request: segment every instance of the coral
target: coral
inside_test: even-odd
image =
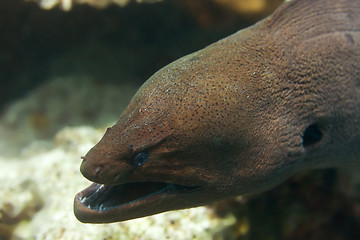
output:
[[[250,23],[261,19],[267,16],[273,12],[284,0],[195,0],[182,0],[177,2],[194,18],[198,25],[206,28],[210,28],[216,26],[225,26],[237,21],[241,18],[242,22],[246,22]]]
[[[277,8],[284,0],[210,0],[196,0],[198,1],[190,0],[182,0],[178,3],[187,5],[191,9],[191,12],[196,12],[199,14],[198,18],[206,17],[204,14],[210,9],[212,9],[212,5],[217,5],[217,8],[224,7],[240,15],[251,16],[257,15],[263,17],[269,14]],[[113,4],[123,7],[127,5],[131,2],[142,3],[155,3],[163,0],[26,0],[29,1],[33,1],[39,4],[40,7],[44,9],[51,9],[58,5],[60,6],[60,8],[66,11],[71,11],[73,4],[88,4],[93,7],[101,9]],[[199,6],[203,6],[200,9]]]
[[[53,8],[58,5],[64,10],[67,11],[71,10],[73,4],[82,4],[86,3],[93,7],[98,8],[104,8],[111,4],[115,4],[123,7],[130,3],[132,1],[130,0],[28,0],[37,2],[40,6],[41,8],[45,9],[49,9]],[[138,3],[152,3],[162,1],[160,0],[132,0]]]
[[[240,0],[242,1],[236,0],[215,0],[213,1],[228,8],[242,15],[267,15],[276,9],[283,1],[284,0]]]
[[[30,220],[43,206],[43,199],[35,182],[29,178],[22,181],[15,181],[7,179],[3,179],[1,180],[3,190],[1,191],[3,195],[0,199],[0,239],[10,239],[13,235],[13,233],[17,227],[21,224],[26,224],[26,221]]]

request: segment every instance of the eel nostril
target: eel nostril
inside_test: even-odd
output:
[[[87,157],[86,156],[82,156],[80,157],[83,161],[83,162],[87,161]]]

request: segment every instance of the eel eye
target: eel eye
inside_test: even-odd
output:
[[[133,162],[136,166],[140,166],[146,163],[147,159],[148,159],[148,155],[145,153],[139,153],[134,157]]]

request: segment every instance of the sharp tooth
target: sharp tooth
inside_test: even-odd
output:
[[[104,209],[104,205],[103,207],[104,204],[102,204],[99,206],[99,210],[102,211]]]
[[[86,196],[84,197],[79,201],[82,203],[84,203],[86,201],[87,197]]]
[[[95,193],[99,192],[100,191],[104,188],[104,185],[100,185],[98,189],[97,189]]]
[[[90,209],[91,209],[91,205],[90,204],[86,207]]]

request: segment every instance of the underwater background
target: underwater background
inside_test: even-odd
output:
[[[270,239],[360,239],[360,223],[359,180],[347,170],[325,170],[299,173],[280,186],[268,192],[252,196],[239,197],[208,206],[165,213],[125,222],[102,225],[83,224],[77,221],[72,212],[74,194],[90,184],[79,172],[81,157],[99,140],[108,126],[114,124],[140,85],[159,69],[167,64],[252,24],[270,14],[283,1],[279,0],[171,0],[156,1],[98,0],[79,1],[62,0],[0,1],[0,226],[0,239],[233,239]]]

